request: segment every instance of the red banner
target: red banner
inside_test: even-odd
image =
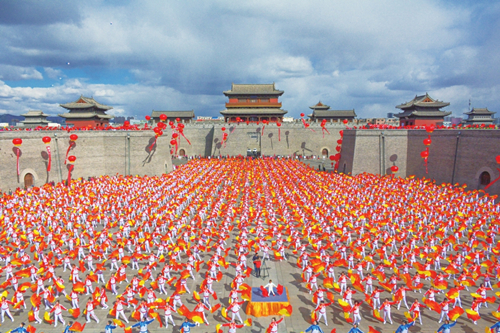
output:
[[[64,164],[67,164],[67,159],[70,151],[72,147],[74,147],[76,145],[75,141],[70,141],[69,146],[67,150],[67,151]]]
[[[46,148],[48,154],[48,158],[47,171],[50,172],[51,168],[51,151],[50,146],[47,145]]]
[[[183,138],[187,141],[190,146],[191,144],[191,142],[187,139],[183,133],[183,131],[178,132],[181,134]]]
[[[68,173],[67,186],[69,186],[71,181],[71,174],[74,168],[74,165],[72,164],[69,165]]]
[[[19,160],[20,154],[20,150],[18,147],[16,150],[17,161],[16,162],[17,175],[19,176],[20,175]]]
[[[153,142],[149,147],[149,151],[151,151],[155,145],[157,141],[158,135],[155,135],[155,138]]]
[[[325,130],[328,134],[330,134],[328,130],[323,126],[322,125],[323,139],[324,137]]]

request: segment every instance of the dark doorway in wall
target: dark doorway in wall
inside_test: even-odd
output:
[[[185,150],[184,149],[180,149],[179,152],[179,156],[185,156]]]
[[[27,173],[24,177],[24,183],[25,189],[29,188],[29,187],[33,186],[34,182],[34,178],[32,174],[31,173]]]
[[[485,185],[483,186],[490,184],[491,180],[491,178],[490,174],[486,171],[485,171],[481,173],[479,178],[480,184],[481,185]]]
[[[329,156],[328,149],[324,148],[323,150],[322,148],[322,155],[328,157]]]

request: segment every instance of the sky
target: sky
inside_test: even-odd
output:
[[[463,0],[419,1],[383,0],[275,0],[236,1],[232,0],[195,1],[191,0],[102,0],[75,1],[59,0],[1,0],[0,5],[0,113],[20,114],[30,110],[41,110],[53,116],[66,111],[58,105],[75,101],[81,96],[92,96],[99,102],[114,107],[108,113],[117,116],[132,116],[142,119],[153,110],[194,110],[197,116],[219,116],[227,99],[222,92],[230,89],[232,83],[275,83],[277,89],[285,91],[280,100],[289,116],[298,117],[319,101],[337,110],[354,109],[359,118],[384,117],[390,112],[399,112],[396,106],[427,92],[432,98],[451,103],[446,109],[458,117],[469,110],[469,105],[500,112],[500,2]]]

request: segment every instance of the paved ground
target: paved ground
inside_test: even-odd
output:
[[[257,278],[252,275],[245,282],[254,287],[264,285],[269,278],[287,287],[289,291],[290,301],[293,307],[293,313],[291,317],[285,317],[284,324],[279,325],[279,333],[304,331],[310,324],[310,315],[315,306],[312,301],[312,297],[301,281],[301,270],[296,266],[297,256],[288,251],[288,261],[276,261],[272,260],[267,262],[269,276],[264,278]],[[485,327],[492,325],[497,320],[490,314],[499,305],[491,303],[489,309],[481,308],[482,318],[475,326],[463,314],[453,332],[463,332],[467,333],[484,332]],[[337,332],[348,332],[351,327],[345,320],[339,305],[336,303],[328,308],[328,318],[329,326],[320,323],[325,333],[329,333],[334,327]],[[368,325],[381,332],[394,332],[399,325],[384,325],[372,317],[372,310],[365,302],[362,307],[362,321],[360,327],[364,332],[368,332]],[[222,306],[227,306],[230,283],[234,277],[234,268],[230,266],[219,283],[214,283],[214,289],[217,293]],[[439,315],[424,308],[423,313],[424,326],[417,325],[411,328],[410,332],[435,332],[439,326],[438,322]],[[86,326],[85,332],[104,332],[105,321],[112,319],[107,310],[99,309],[95,311],[101,321],[99,325],[93,321]],[[28,310],[22,310],[12,311],[16,320],[12,324],[8,318],[0,327],[0,332],[5,332],[18,326],[21,321],[27,321]],[[272,318],[253,318],[253,325],[237,331],[239,332],[264,333]],[[208,314],[209,326],[194,327],[191,332],[215,332],[215,324],[225,322],[219,311],[213,314]],[[196,276],[196,280],[188,279],[188,285],[191,290],[196,290],[203,279],[207,268],[205,264]],[[39,325],[31,324],[37,328],[37,332],[59,332],[63,331],[63,326],[54,327],[44,323]],[[169,331],[178,332],[178,327],[159,328],[158,323],[154,322],[150,327],[150,332],[158,332]],[[400,310],[393,309],[392,315],[395,323],[404,319],[404,307]],[[190,295],[183,295],[183,301],[192,311],[195,302]],[[462,297],[464,308],[470,308],[471,302],[471,296],[464,291]],[[69,271],[63,273],[61,268],[56,268],[56,275],[61,275],[65,281],[69,281]],[[421,300],[421,294],[409,292],[407,298],[410,305],[416,297]],[[228,246],[234,246],[236,242],[237,229],[232,232],[232,237],[228,242]],[[226,261],[235,263],[236,257],[231,250]],[[70,309],[70,301],[60,296],[61,303]],[[358,292],[354,296],[355,300],[364,300],[364,296]],[[182,317],[178,315],[173,315],[177,324],[182,323]],[[129,268],[127,269],[129,279],[137,273]],[[347,268],[336,268],[336,274],[347,272]],[[88,297],[80,296],[80,304],[82,308]],[[109,300],[108,305],[112,306],[114,298],[108,291]],[[126,283],[119,285],[118,292],[122,293],[126,286]],[[64,312],[65,321],[73,320],[68,313]],[[108,269],[105,273],[105,280],[110,277],[109,264],[107,264]],[[170,296],[175,287],[166,287]],[[443,295],[438,295],[435,299],[439,302],[443,300]],[[26,302],[29,303],[30,291],[26,295]],[[209,255],[205,253],[203,260],[209,260]],[[44,307],[41,306],[40,316],[43,317]],[[182,262],[187,262],[187,257],[183,254]],[[389,297],[389,293],[383,293],[382,298]],[[126,313],[129,317],[132,309],[127,309]],[[82,323],[86,320],[81,317],[77,321]],[[241,310],[242,318],[246,318],[245,312]],[[426,290],[430,284],[424,280]],[[339,294],[335,293],[335,299],[339,299]],[[121,327],[114,332],[122,332]],[[10,296],[12,295],[12,288],[9,288]],[[318,284],[321,285],[322,275]],[[489,297],[494,294],[489,291]],[[446,266],[445,260],[442,266]],[[415,269],[411,269],[412,275]],[[179,276],[178,272],[173,276]],[[386,270],[387,275],[391,272]]]
[[[282,284],[288,288],[291,303],[293,307],[293,313],[291,317],[285,317],[284,324],[279,324],[279,332],[302,332],[309,326],[310,315],[315,306],[310,295],[301,280],[301,270],[297,268],[295,255],[290,254],[287,261],[267,261],[269,277],[263,278],[257,278],[252,275],[246,282],[250,285],[255,287],[266,284],[269,278]],[[489,311],[482,310],[483,315],[478,325],[474,325],[463,315],[452,332],[484,332],[484,328],[493,324],[496,320],[489,312],[496,308],[497,304],[492,304]],[[329,327],[319,323],[325,333],[329,333],[334,328],[339,332],[347,332],[352,327],[345,322],[343,314],[338,304],[329,307],[328,314]],[[362,321],[360,327],[364,332],[368,332],[369,325],[381,332],[394,332],[399,325],[384,325],[372,317],[370,307],[364,302],[362,313]],[[439,326],[438,322],[439,316],[433,311],[423,309],[423,326],[418,325],[411,328],[410,332],[435,332]],[[229,286],[234,277],[234,269],[230,266],[220,283],[214,283],[214,289],[217,293],[223,306],[227,306],[228,302]],[[94,322],[87,324],[84,332],[104,332],[104,322],[112,319],[107,310],[97,309],[96,314],[101,321],[100,325]],[[253,318],[253,326],[243,328],[237,332],[264,333],[271,321],[271,317]],[[191,332],[215,332],[215,324],[225,322],[218,311],[212,315],[208,313],[207,317],[211,325],[193,328]],[[5,332],[10,329],[17,327],[21,320],[27,321],[27,310],[20,310],[13,312],[16,321],[13,323],[7,318],[0,328],[0,332]],[[61,324],[56,328],[44,323],[40,325],[32,324],[40,332],[62,332],[63,328]],[[188,280],[190,290],[196,290],[204,277],[203,275],[206,269],[201,269],[196,281]],[[156,322],[150,326],[150,332],[179,331],[178,327],[160,328]],[[404,319],[404,307],[399,311],[394,309],[392,313],[394,322]],[[196,302],[188,295],[182,297],[188,308],[193,309]],[[470,308],[471,298],[462,293],[464,308]],[[421,299],[420,294],[410,292],[407,298],[410,305],[415,297]],[[68,272],[64,273],[59,268],[55,271],[67,281],[69,277]],[[70,302],[61,296],[60,299],[63,305],[70,309]],[[173,315],[176,323],[182,323],[182,317],[178,315]],[[74,320],[66,311],[63,316],[66,321]],[[80,304],[82,308],[86,300],[86,296],[80,296]],[[125,289],[126,283],[118,286],[119,293]],[[237,259],[230,251],[228,261]],[[353,298],[363,300],[364,296],[357,294]],[[134,271],[129,270],[129,279],[134,275]],[[437,301],[442,301],[443,296],[436,296]],[[126,309],[126,315],[131,315],[131,309]],[[336,269],[337,274],[347,269]],[[85,319],[81,317],[77,321],[84,323]],[[42,318],[44,307],[42,305],[40,313]],[[242,318],[246,320],[246,315],[241,311]],[[174,291],[173,287],[167,289],[170,293]],[[109,275],[108,270],[105,275],[106,281]],[[339,295],[335,293],[335,299],[339,299]],[[119,327],[116,332],[123,331]],[[390,296],[386,292],[383,296]],[[184,255],[183,262],[187,259]],[[204,256],[207,261],[208,256]],[[111,300],[113,299],[108,293]]]

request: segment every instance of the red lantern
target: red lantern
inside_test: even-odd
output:
[[[336,141],[338,142],[337,143],[340,145],[344,142],[342,141],[344,140],[340,139]]]
[[[148,122],[151,118],[149,115],[146,115],[145,118]]]
[[[158,136],[162,136],[163,135],[163,131],[161,129],[157,134]]]
[[[427,151],[422,151],[420,154],[422,158],[426,159],[427,157],[428,159],[429,153],[428,151]]]
[[[176,143],[176,140],[171,140],[170,143],[172,145],[176,145],[177,141]]]
[[[178,136],[178,134],[177,133],[173,133],[172,136],[172,138],[176,139]]]
[[[71,134],[73,135],[70,135],[70,140],[72,141],[76,141],[78,138],[79,137],[75,134]]]
[[[236,117],[236,121],[239,122],[241,121],[241,118],[240,117]]]
[[[282,124],[279,122],[276,123],[277,127],[281,127]]]
[[[335,156],[334,155],[330,155],[329,158],[332,162],[333,161],[335,160]]]
[[[124,126],[127,127],[131,124],[130,123],[129,121],[124,121]]]
[[[346,120],[345,118],[343,121],[344,124],[347,124],[348,122],[347,118]]]
[[[50,144],[51,140],[52,139],[48,136],[46,136],[42,138],[42,141],[46,144]]]
[[[180,122],[181,119],[180,118],[176,118],[176,121],[179,122]]]
[[[500,155],[497,155],[496,158],[496,163],[499,164],[500,164]]]
[[[424,145],[428,146],[431,145],[432,141],[430,138],[427,138],[423,140]]]
[[[433,133],[433,132],[435,129],[434,125],[427,125],[426,124],[425,129],[428,133]]]
[[[17,147],[21,146],[22,144],[22,139],[18,138],[16,138],[12,140],[13,144]]]
[[[224,131],[227,129],[224,127],[222,127],[221,130]]]
[[[67,157],[69,158],[68,159],[69,163],[74,163],[76,160],[76,156],[72,155]]]
[[[300,116],[303,117],[306,115],[303,113],[301,113]]]
[[[392,165],[390,169],[391,169],[392,173],[396,173],[400,170],[399,169],[396,165]]]
[[[344,130],[341,130],[340,129],[339,134],[342,138],[344,133],[343,131]]]
[[[156,127],[153,129],[154,133],[158,134],[161,130],[159,127]]]
[[[167,116],[165,114],[161,114],[159,118],[160,118],[161,121],[165,121],[167,120]],[[171,123],[172,126],[173,124],[173,122],[169,122]]]

